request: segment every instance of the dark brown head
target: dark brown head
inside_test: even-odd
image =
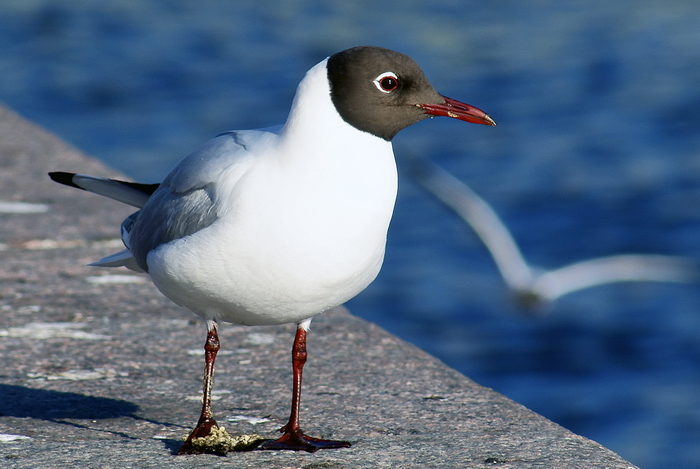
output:
[[[405,54],[374,46],[361,46],[342,51],[331,56],[328,61],[327,66],[332,100],[338,112],[345,121],[359,130],[365,131],[389,141],[402,129],[430,116],[445,116],[480,124],[495,125],[494,121],[482,111],[474,107],[440,95],[432,86],[425,75],[415,61]]]

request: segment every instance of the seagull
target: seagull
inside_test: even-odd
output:
[[[416,62],[405,54],[373,46],[360,46],[336,53],[311,68],[299,84],[285,125],[259,130],[229,131],[217,136],[179,162],[160,184],[141,184],[61,172],[49,173],[54,181],[99,194],[139,208],[120,227],[125,249],[90,265],[127,268],[147,273],[162,294],[206,320],[205,367],[202,410],[198,423],[180,450],[181,454],[196,453],[192,440],[208,436],[217,425],[210,405],[215,358],[220,346],[217,330],[219,320],[241,325],[298,324],[292,350],[293,380],[291,413],[279,439],[262,442],[261,449],[315,451],[320,449],[350,447],[350,442],[318,439],[305,435],[300,428],[299,411],[303,365],[307,359],[306,336],[312,317],[352,299],[374,280],[383,262],[387,233],[397,193],[397,172],[391,141],[400,130],[429,117],[445,116],[477,124],[496,125],[484,111],[442,95],[434,89]]]
[[[437,165],[416,157],[411,157],[412,168],[411,172],[415,180],[439,200],[458,214],[473,230],[489,251],[503,279],[517,301],[530,311],[538,309],[562,296],[572,292],[608,283],[639,281],[693,283],[699,280],[697,265],[689,259],[676,256],[645,254],[620,254],[581,261],[558,269],[546,271],[532,268],[526,261],[510,232],[489,204],[480,197],[465,184]]]

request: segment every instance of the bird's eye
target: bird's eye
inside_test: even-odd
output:
[[[395,90],[399,87],[399,82],[398,78],[394,73],[390,72],[385,72],[378,76],[373,82],[377,88],[381,91],[385,93],[389,93]]]

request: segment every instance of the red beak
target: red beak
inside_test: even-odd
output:
[[[495,121],[483,111],[475,107],[447,97],[443,96],[445,100],[445,104],[419,104],[418,106],[424,109],[426,114],[434,116],[445,116],[461,120],[472,123],[495,126]]]

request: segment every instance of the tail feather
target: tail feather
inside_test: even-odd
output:
[[[90,266],[103,267],[124,267],[137,272],[145,272],[138,265],[128,249],[125,249],[88,265]]]
[[[99,178],[66,172],[50,172],[49,176],[54,181],[72,187],[102,195],[138,208],[142,208],[150,197],[158,188],[160,184],[143,184],[103,178]],[[139,213],[137,211],[124,221],[121,228],[122,240],[128,248],[90,264],[91,266],[108,267],[124,267],[139,272],[145,272],[142,268],[138,266],[128,247],[129,231]]]

